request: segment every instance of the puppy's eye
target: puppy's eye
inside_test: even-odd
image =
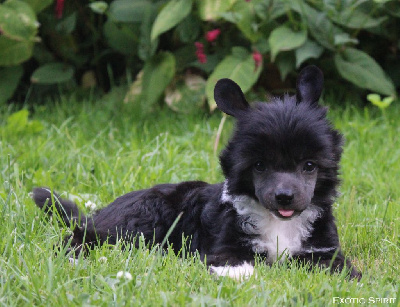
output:
[[[316,170],[317,166],[314,162],[310,161],[306,161],[303,167],[303,171],[306,172],[310,173]]]
[[[254,166],[255,170],[258,172],[262,172],[266,170],[266,166],[264,162],[262,161],[257,161]]]

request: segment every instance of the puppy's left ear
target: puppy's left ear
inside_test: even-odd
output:
[[[311,105],[317,105],[322,92],[324,80],[323,73],[317,66],[311,65],[302,69],[297,80],[296,87],[296,97],[297,103],[308,103]]]
[[[214,98],[216,102],[219,109],[225,113],[232,116],[237,117],[244,111],[250,107],[244,96],[244,95],[240,87],[233,81],[229,79],[225,78],[218,81],[214,89]]]

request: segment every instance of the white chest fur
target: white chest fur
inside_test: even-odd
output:
[[[222,196],[223,200],[232,202],[239,216],[242,229],[246,234],[256,235],[256,237],[251,239],[251,244],[254,252],[267,254],[267,261],[271,263],[278,260],[283,260],[288,256],[290,256],[302,250],[302,243],[310,234],[312,230],[312,224],[318,216],[320,211],[318,207],[312,205],[305,210],[300,215],[288,220],[283,220],[278,218],[256,201],[246,196],[231,196],[225,190]]]

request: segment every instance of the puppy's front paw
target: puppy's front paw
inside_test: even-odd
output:
[[[357,270],[356,269],[352,267],[350,273],[349,271],[349,275],[350,279],[355,279],[359,281],[360,281],[362,277],[362,273]]]
[[[210,273],[220,276],[227,276],[231,278],[239,280],[248,278],[254,274],[254,266],[246,262],[242,264],[237,266],[228,266],[230,265],[222,266],[210,266]]]

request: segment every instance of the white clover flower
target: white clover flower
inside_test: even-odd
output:
[[[107,257],[103,256],[99,258],[98,261],[102,263],[106,263],[107,261]]]
[[[85,204],[85,206],[88,210],[93,211],[96,209],[97,205],[93,202],[89,200],[89,202],[88,200]]]
[[[132,275],[128,272],[123,271],[119,271],[116,276],[119,279],[125,279],[129,281],[133,279]]]

